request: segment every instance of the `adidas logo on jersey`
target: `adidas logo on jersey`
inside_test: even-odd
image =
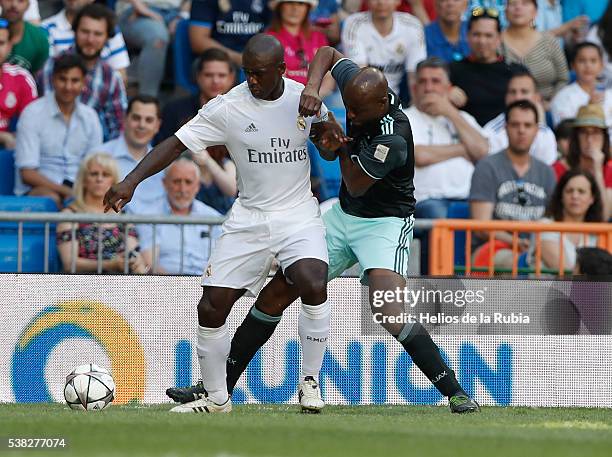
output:
[[[254,123],[251,123],[245,130],[246,133],[257,132],[258,132],[258,130],[255,125]]]

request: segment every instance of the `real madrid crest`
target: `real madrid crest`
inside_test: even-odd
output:
[[[263,5],[263,0],[253,0],[251,7],[252,11],[258,14],[261,14],[263,11],[264,6]]]
[[[405,52],[405,48],[400,42],[396,48],[396,53],[400,55],[403,55]]]
[[[231,0],[218,0],[218,6],[220,11],[224,13],[226,13],[230,11],[231,7]]]
[[[297,128],[302,131],[304,131],[306,128],[306,122],[305,118],[301,115],[298,115],[297,120]]]

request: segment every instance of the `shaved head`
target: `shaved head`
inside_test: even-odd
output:
[[[360,70],[353,79],[348,82],[345,89],[345,94],[351,96],[351,98],[356,97],[363,101],[368,100],[377,100],[387,98],[388,85],[387,81],[383,73],[378,69],[370,67],[365,67]]]
[[[265,34],[257,34],[248,40],[243,52],[243,59],[250,62],[258,62],[265,65],[270,64],[280,64],[284,62],[284,50],[282,44],[273,36]]]
[[[257,34],[248,41],[242,55],[242,66],[250,92],[256,98],[267,100],[274,100],[281,96],[283,92],[284,85],[282,77],[285,72],[286,68],[284,61],[284,49],[280,42],[273,36],[264,34]]]
[[[344,102],[347,109],[347,117],[351,120],[354,125],[359,126],[380,120],[388,111],[389,107],[388,100],[388,83],[384,75],[380,70],[370,67],[366,67],[361,69],[345,86],[343,96]]]

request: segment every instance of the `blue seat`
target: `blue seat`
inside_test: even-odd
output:
[[[12,150],[0,150],[0,195],[13,195],[14,183],[14,154]]]
[[[454,240],[455,247],[454,262],[455,265],[465,265],[465,253],[466,231],[455,231]],[[447,216],[448,219],[470,219],[469,202],[457,201],[451,203],[449,206]]]
[[[44,223],[23,223],[22,253],[22,272],[37,273],[44,272],[44,246],[45,242]],[[16,272],[18,260],[18,223],[12,222],[1,222],[0,227],[0,272]],[[0,196],[0,211],[19,212],[56,212],[57,209],[52,199],[44,197],[30,197]],[[49,249],[49,261],[48,272],[56,272],[60,268],[55,239],[55,224],[50,224],[48,241]]]
[[[194,94],[198,93],[198,86],[195,84],[193,76],[193,63],[196,57],[192,52],[189,37],[189,20],[182,19],[178,22],[173,45],[174,63],[174,76],[175,84]]]

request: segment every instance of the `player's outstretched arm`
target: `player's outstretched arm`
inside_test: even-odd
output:
[[[138,184],[148,177],[153,175],[164,169],[186,149],[185,145],[174,135],[173,135],[152,149],[128,175],[120,183],[113,185],[106,194],[104,198],[105,212],[109,211],[112,208],[115,212],[119,212],[131,199]]]
[[[334,117],[333,113],[329,112],[328,115],[328,121],[316,123],[312,123],[310,138],[324,160],[329,161],[333,161],[336,159],[338,150],[342,145],[347,144],[353,140],[346,135]]]
[[[304,116],[313,116],[317,114],[321,107],[321,100],[319,93],[322,81],[326,73],[331,70],[335,63],[345,56],[333,48],[328,46],[324,46],[319,48],[309,67],[308,74],[308,81],[305,88],[302,93],[300,100],[299,113]]]

